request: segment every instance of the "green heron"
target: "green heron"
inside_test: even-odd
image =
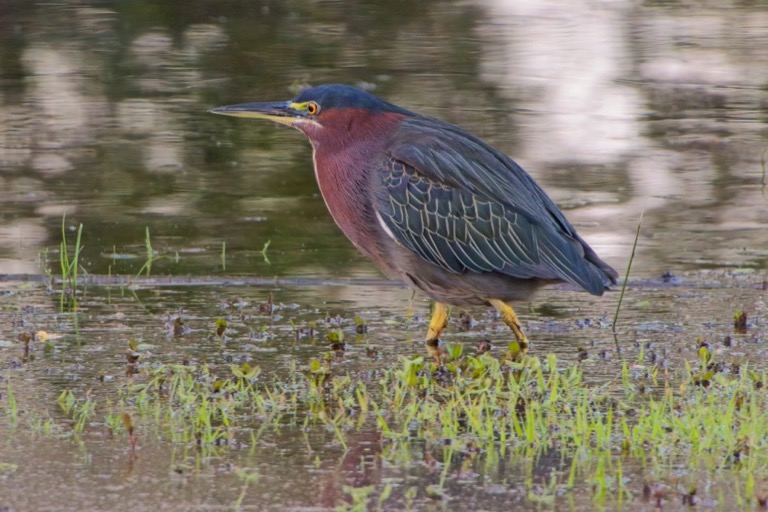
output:
[[[401,108],[353,86],[334,84],[305,89],[291,101],[264,103],[248,103],[214,108],[210,112],[232,116],[266,119],[298,129],[307,136],[313,148],[314,169],[319,188],[333,219],[357,249],[376,263],[387,276],[399,278],[435,300],[426,338],[428,352],[439,359],[439,338],[448,321],[448,306],[491,305],[498,311],[502,320],[509,326],[523,351],[529,343],[509,302],[525,300],[541,285],[565,281],[599,296],[619,275],[592,250],[539,185],[515,161],[460,127]]]

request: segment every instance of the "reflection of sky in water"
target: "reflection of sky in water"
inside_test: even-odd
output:
[[[92,235],[85,254],[93,272],[106,272],[107,261],[96,256],[117,245],[120,252],[140,252],[146,226],[150,227],[161,251],[200,254],[167,272],[213,273],[222,242],[230,248],[231,271],[295,275],[376,274],[370,265],[356,255],[330,222],[312,181],[308,146],[299,135],[261,123],[223,121],[204,114],[206,109],[223,102],[287,98],[292,83],[338,81],[371,83],[381,95],[408,107],[462,124],[516,158],[564,208],[591,244],[615,266],[623,269],[641,212],[646,212],[636,271],[643,274],[700,266],[761,265],[766,261],[768,206],[760,191],[760,155],[768,146],[763,132],[768,104],[763,70],[768,68],[768,14],[758,7],[678,9],[666,7],[636,7],[625,2],[582,3],[486,1],[482,9],[425,4],[409,13],[408,24],[381,18],[387,29],[361,34],[355,27],[377,25],[367,18],[382,11],[356,11],[337,17],[337,6],[283,8],[252,13],[223,13],[169,23],[141,12],[113,12],[105,9],[60,7],[43,23],[33,13],[12,28],[21,37],[0,40],[4,55],[0,68],[20,68],[20,77],[0,83],[0,198],[4,211],[0,240],[0,273],[35,272],[38,251],[57,246],[62,212]],[[253,261],[266,240],[272,240],[276,266],[260,269]]]
[[[632,73],[628,56],[628,43],[622,30],[622,13],[617,8],[599,9],[585,5],[577,6],[578,15],[563,15],[558,6],[545,3],[489,2],[491,16],[495,23],[498,38],[504,42],[504,49],[486,65],[488,73],[513,98],[525,98],[525,110],[530,112],[521,122],[524,128],[519,151],[535,162],[570,162],[574,160],[590,161],[595,164],[615,164],[636,148],[641,100],[635,87],[618,81]]]
[[[766,41],[767,14],[750,21],[747,35],[732,28],[745,21],[746,12],[701,9],[695,12],[662,9],[637,11],[625,2],[579,5],[578,14],[563,14],[561,2],[489,2],[494,30],[503,47],[484,68],[511,98],[523,98],[519,156],[532,170],[576,166],[576,173],[588,172],[610,184],[614,173],[626,174],[625,190],[557,190],[557,183],[549,183],[554,196],[563,202],[596,199],[603,204],[569,213],[575,221],[597,221],[599,225],[588,238],[596,245],[609,244],[601,253],[623,259],[634,234],[629,227],[645,211],[646,238],[641,241],[640,266],[662,269],[681,259],[690,264],[699,258],[715,266],[751,261],[736,253],[743,245],[756,249],[765,246],[764,228],[768,210],[757,186],[760,152],[768,145],[760,142],[758,109],[766,110],[766,95],[758,92],[766,79],[754,70],[764,68],[750,54]],[[755,229],[743,238],[727,232],[719,242],[697,240],[702,227],[707,230]],[[739,204],[722,200],[722,186],[738,189]],[[744,188],[743,176],[728,177],[738,167],[749,168],[751,187]],[[744,146],[739,152],[728,146]],[[654,246],[662,252],[649,253]]]

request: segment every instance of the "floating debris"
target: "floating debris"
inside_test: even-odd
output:
[[[735,334],[747,334],[747,313],[738,309],[734,314],[734,323],[733,321],[734,329]]]
[[[483,340],[477,345],[476,356],[478,356],[490,352],[492,348],[492,344],[490,340]]]
[[[266,302],[259,303],[258,308],[259,313],[262,314],[271,315],[274,309],[273,296],[270,291]]]
[[[368,327],[364,320],[360,317],[359,316],[355,316],[355,320],[354,318],[356,329],[356,333],[359,335],[366,334],[368,331]]]

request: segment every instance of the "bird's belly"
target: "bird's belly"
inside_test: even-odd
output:
[[[475,272],[467,271],[460,273],[451,272],[424,260],[416,254],[401,246],[397,245],[388,255],[385,261],[390,270],[390,275],[396,276],[411,286],[421,291],[434,300],[457,306],[485,305],[489,299],[497,299],[507,302],[528,300],[538,288],[553,281],[537,279],[521,279],[495,272]]]

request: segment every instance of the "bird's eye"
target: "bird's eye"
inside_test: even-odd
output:
[[[318,104],[314,102],[309,102],[306,107],[307,113],[311,115],[315,115],[319,112],[320,108]]]

